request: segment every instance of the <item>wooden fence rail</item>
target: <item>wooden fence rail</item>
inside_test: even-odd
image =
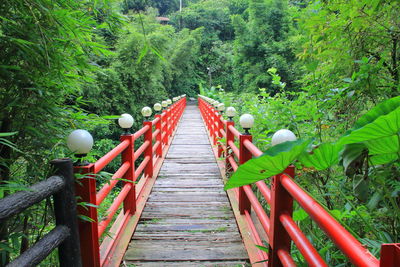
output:
[[[75,266],[78,267],[82,266],[81,259],[78,229],[77,212],[77,208],[74,188],[75,186],[75,181],[73,173],[73,164],[71,159],[60,159],[50,162],[56,169],[55,175],[30,187],[26,190],[15,193],[0,200],[0,222],[22,212],[28,208],[40,202],[48,197],[53,196],[54,202],[54,209],[57,226],[31,247],[6,266],[13,267],[35,266],[42,262],[54,249],[58,248],[60,266],[65,267]]]

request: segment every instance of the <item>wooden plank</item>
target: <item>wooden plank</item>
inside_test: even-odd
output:
[[[136,232],[132,239],[133,240],[138,240],[139,243],[141,239],[142,240],[168,240],[166,241],[175,240],[201,241],[212,241],[223,240],[227,242],[235,242],[241,239],[240,235],[237,231],[215,232],[212,235],[208,233],[191,231],[193,232],[181,231],[166,231],[164,232],[151,232],[153,233],[145,232]]]
[[[241,267],[250,266],[247,262],[243,261],[217,261],[219,262],[213,261],[212,262],[206,261],[164,261],[160,262],[160,261],[137,262],[133,261],[134,262],[129,262],[134,265],[132,266],[143,267],[157,267],[161,266],[166,267],[173,267],[177,266],[188,267]],[[126,265],[121,265],[124,267],[128,267],[127,263],[124,264]]]
[[[202,260],[206,261],[219,260],[242,260],[246,258],[247,254],[243,249],[243,245],[241,241],[237,242],[223,242],[210,244],[210,242],[190,242],[178,240],[171,242],[160,241],[158,242],[154,240],[150,241],[141,240],[137,242],[132,242],[125,255],[125,260],[130,261],[130,260],[137,261],[159,261],[172,260],[176,261],[180,260],[191,261]]]

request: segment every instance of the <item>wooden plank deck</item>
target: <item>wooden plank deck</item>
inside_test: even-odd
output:
[[[184,113],[173,141],[161,170],[124,258],[122,266],[245,266],[248,262],[248,256],[241,239],[231,207],[225,191],[223,189],[223,182],[197,106],[188,105]]]

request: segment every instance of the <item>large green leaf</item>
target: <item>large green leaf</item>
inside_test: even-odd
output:
[[[399,150],[399,138],[396,134],[391,136],[373,140],[371,140],[364,142],[368,149],[369,153],[369,155],[386,154],[391,153],[397,153]]]
[[[397,153],[386,153],[388,154],[373,155],[370,159],[371,164],[374,165],[381,165],[393,162],[394,161],[398,160],[399,157]]]
[[[299,160],[305,167],[312,167],[318,170],[323,170],[332,166],[333,165],[338,163],[339,153],[342,147],[334,143],[324,143],[315,148],[311,151],[306,151],[300,155]]]
[[[353,130],[361,128],[372,122],[381,116],[386,115],[390,113],[399,107],[400,107],[400,96],[383,101],[375,107],[373,108],[360,118],[358,119],[353,128]]]
[[[393,136],[398,134],[400,130],[400,97],[396,97],[391,99],[390,99],[383,102],[372,109],[358,120],[353,128],[344,134],[338,143],[343,144],[357,143],[372,140]]]
[[[362,156],[366,153],[362,153],[367,150],[365,144],[361,143],[356,143],[354,144],[348,144],[346,145],[341,153],[341,162],[346,172],[351,164],[356,161],[363,161],[365,156]]]
[[[275,146],[267,150],[264,154],[257,158],[251,159],[239,167],[229,180],[225,186],[225,190],[253,183],[283,172],[307,147],[312,141],[298,140],[296,141],[286,142]]]

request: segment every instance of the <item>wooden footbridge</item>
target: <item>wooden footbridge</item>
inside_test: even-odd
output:
[[[297,202],[336,245],[343,253],[350,263],[356,266],[400,266],[400,244],[382,244],[380,259],[375,257],[306,192],[296,184],[293,167],[289,166],[285,172],[272,178],[271,189],[263,181],[224,192],[223,186],[228,173],[236,171],[239,165],[254,157],[260,156],[262,152],[253,144],[251,135],[239,133],[233,122],[224,120],[219,112],[209,103],[208,98],[200,96],[197,104],[188,105],[185,97],[181,96],[152,121],[145,121],[142,128],[135,133],[122,135],[120,144],[94,163],[73,166],[71,159],[54,160],[55,175],[25,191],[14,194],[0,200],[0,221],[18,213],[49,196],[54,195],[56,226],[38,242],[12,262],[9,266],[36,266],[53,250],[58,247],[60,266],[96,267],[101,266],[297,266],[290,252],[295,245],[303,257],[303,265],[314,266],[328,266],[292,218],[293,201]],[[121,166],[107,183],[100,188],[96,184],[96,178],[100,171],[121,154]],[[109,193],[121,184],[120,192],[108,209],[106,216],[98,217],[97,210]],[[261,201],[269,204],[269,210],[262,206]],[[260,250],[258,246],[267,247]],[[77,209],[76,198],[79,204]]]

